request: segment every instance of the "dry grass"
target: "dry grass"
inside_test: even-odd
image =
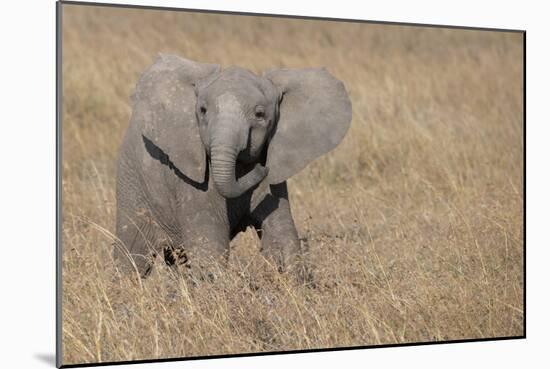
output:
[[[521,34],[310,21],[70,6],[64,6],[63,113],[63,363],[75,363],[410,342],[523,335],[523,247],[522,38]],[[273,271],[259,258],[257,239],[249,231],[233,241],[231,261],[221,280],[191,288],[162,267],[140,285],[127,280],[115,281],[110,249],[114,226],[115,154],[130,115],[129,96],[140,73],[160,52],[177,54],[194,60],[245,66],[257,72],[267,68],[325,66],[346,84],[353,102],[352,129],[339,147],[289,181],[294,216],[301,236],[309,238],[316,288],[300,286]]]

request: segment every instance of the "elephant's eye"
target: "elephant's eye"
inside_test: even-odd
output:
[[[263,108],[261,107],[257,107],[255,112],[255,116],[257,119],[261,119],[265,118],[265,112]]]
[[[201,106],[200,109],[200,111],[201,115],[205,115],[207,111],[206,107],[205,106]]]

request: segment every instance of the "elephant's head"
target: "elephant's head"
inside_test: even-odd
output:
[[[166,152],[175,166],[183,173],[193,179],[198,179],[204,172],[206,161],[209,156],[215,186],[220,194],[227,198],[237,197],[256,185],[265,178],[271,185],[282,182],[305,167],[311,161],[335,147],[345,135],[351,120],[351,104],[344,85],[323,69],[283,69],[267,71],[262,77],[242,68],[233,67],[222,70],[216,65],[197,63],[174,56],[161,56],[157,62],[143,75],[136,89],[136,100],[147,100],[149,115],[143,122],[143,134]],[[249,167],[248,172],[237,178],[236,166]]]
[[[214,184],[221,195],[228,198],[237,197],[261,181],[267,174],[269,170],[265,166],[264,149],[276,123],[280,94],[274,84],[263,78],[259,78],[250,72],[241,68],[233,67],[215,73],[200,81],[194,86],[197,98],[195,107],[200,136],[203,144],[210,158]],[[242,165],[256,163],[252,170],[240,178],[236,179],[236,166],[239,161]]]

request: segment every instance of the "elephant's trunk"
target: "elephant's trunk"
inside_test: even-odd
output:
[[[213,179],[217,190],[223,197],[228,198],[238,197],[261,181],[267,175],[268,169],[258,164],[248,173],[237,180],[236,175],[236,162],[239,151],[235,146],[218,144],[211,147],[211,166]]]

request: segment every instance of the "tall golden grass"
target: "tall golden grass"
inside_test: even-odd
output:
[[[514,33],[335,22],[63,5],[62,227],[63,259],[63,364],[319,348],[522,335],[524,318],[523,293],[523,94],[522,34]],[[300,235],[309,241],[315,286],[301,286],[270,268],[259,255],[257,238],[249,231],[232,241],[230,263],[220,280],[191,287],[166,268],[157,268],[147,280],[117,279],[111,255],[115,209],[115,166],[117,150],[131,113],[129,97],[141,72],[153,62],[159,52],[176,54],[197,61],[243,66],[255,72],[277,67],[325,67],[345,83],[353,104],[352,128],[337,149],[318,160],[288,182],[293,212]]]

